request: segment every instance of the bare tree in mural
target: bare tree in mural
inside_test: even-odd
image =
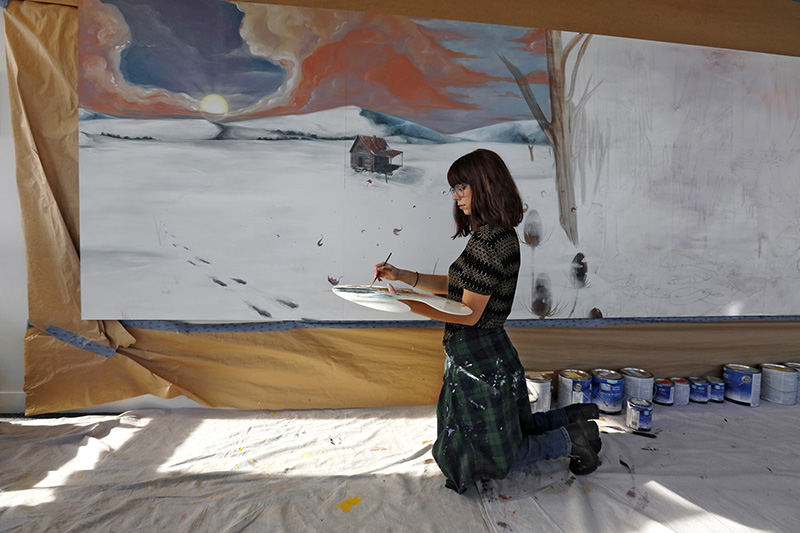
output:
[[[592,36],[582,33],[573,37],[566,46],[562,46],[561,32],[556,30],[544,30],[549,82],[551,120],[547,119],[531,89],[529,82],[519,69],[505,57],[499,56],[515,79],[530,110],[553,147],[556,169],[556,186],[558,194],[560,224],[573,244],[578,245],[577,211],[573,171],[573,156],[572,152],[574,129],[587,100],[600,84],[600,82],[590,89],[591,77],[576,104],[574,99],[576,78],[579,67]],[[567,64],[569,56],[577,47],[578,51],[571,71],[569,89],[566,88]]]

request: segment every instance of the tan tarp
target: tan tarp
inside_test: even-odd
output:
[[[125,329],[118,321],[84,321],[80,319],[80,293],[76,55],[77,1],[40,2],[12,0],[4,13],[17,175],[27,262],[30,324],[25,341],[26,413],[31,415],[80,408],[147,394],[168,398],[183,395],[209,406],[264,409],[414,405],[434,403],[438,391],[442,367],[441,332],[436,328],[370,329],[307,329],[282,332],[195,334]],[[401,14],[566,29],[800,55],[800,5],[781,0],[735,1],[668,0],[648,2],[617,0],[608,2],[507,0],[494,2],[410,1],[395,3],[345,0],[318,2],[280,2],[332,8],[389,10]],[[800,340],[800,324],[789,322],[731,322],[699,324],[656,324],[591,328],[508,328],[527,369],[552,370],[573,366],[584,368],[632,365],[646,367],[659,375],[687,375],[717,371],[722,362],[754,363],[796,358]],[[110,358],[64,343],[45,331],[53,325],[118,351]]]

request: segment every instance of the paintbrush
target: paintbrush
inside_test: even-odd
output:
[[[596,421],[600,432],[609,434],[612,433],[622,432],[629,433],[649,438],[657,438],[656,434],[640,430],[636,430],[628,428],[624,428],[618,425],[613,424],[601,417]]]
[[[387,257],[382,266],[385,266],[390,258],[392,254],[392,252],[390,252]],[[369,287],[371,288],[379,276],[377,274]]]
[[[606,430],[610,429],[617,430],[614,432],[620,432],[629,433],[640,436],[654,439],[658,437],[655,434],[639,430],[628,429],[613,425],[608,425],[610,426],[600,427],[599,430],[602,433],[612,433]]]

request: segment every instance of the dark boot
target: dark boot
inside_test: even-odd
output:
[[[599,441],[599,431],[596,423],[589,421],[578,421],[565,426],[571,442],[570,461],[569,468],[572,473],[576,475],[586,475],[596,470],[600,464],[600,459],[592,444],[595,440]]]
[[[593,403],[583,403],[581,404],[572,404],[564,408],[566,414],[571,424],[572,423],[582,421],[586,421],[590,419],[597,419],[600,415],[598,406]],[[599,436],[599,432],[594,432],[597,435],[596,439],[591,439],[590,442],[594,451],[598,454],[603,446]]]

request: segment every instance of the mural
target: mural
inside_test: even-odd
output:
[[[392,263],[425,272],[444,273],[466,243],[448,238],[454,231],[445,172],[454,159],[479,147],[497,151],[509,165],[528,210],[519,232],[524,260],[512,318],[800,314],[800,187],[800,59],[545,30],[341,11],[206,0],[81,0],[79,12],[79,113],[82,294],[82,317],[232,321],[306,319],[418,319],[417,315],[380,313],[339,299],[329,289],[336,283],[370,283],[373,265],[392,251]]]

